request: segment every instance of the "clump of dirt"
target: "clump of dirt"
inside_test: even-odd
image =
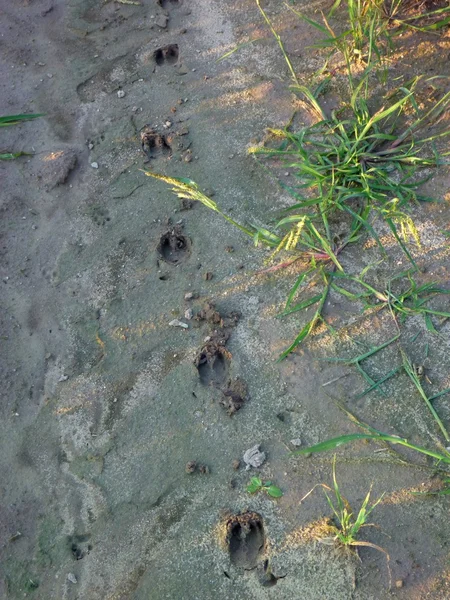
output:
[[[177,225],[161,235],[157,248],[157,251],[161,259],[172,264],[177,264],[189,254],[191,244],[189,238],[183,235],[181,226]]]
[[[230,417],[237,412],[243,405],[247,399],[247,385],[241,378],[237,378],[234,380],[229,380],[227,384],[226,389],[222,390],[223,397],[219,400],[219,404],[225,409]]]
[[[187,463],[185,469],[186,473],[191,474],[195,472],[198,468],[199,473],[204,474],[209,474],[210,470],[208,466],[203,464],[199,464],[195,461],[192,460]]]
[[[72,172],[77,167],[78,159],[75,149],[67,148],[62,150],[56,150],[46,154],[40,158],[40,162],[37,173],[37,178],[43,183],[48,191],[67,182]]]
[[[245,570],[251,570],[257,567],[258,559],[260,558],[265,546],[265,534],[262,516],[256,512],[248,511],[235,514],[226,514],[224,518],[223,528],[225,535],[225,544],[228,549],[232,564]]]
[[[235,326],[239,320],[240,314],[236,312],[231,313],[227,316],[222,316],[217,310],[213,302],[206,302],[203,307],[196,316],[196,320],[201,321],[205,321],[211,325],[218,325],[222,329],[227,329]]]

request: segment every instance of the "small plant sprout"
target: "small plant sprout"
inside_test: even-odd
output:
[[[319,539],[319,541],[326,543],[331,541],[343,547],[357,550],[357,547],[368,547],[373,548],[381,552],[386,556],[390,578],[389,562],[390,558],[386,550],[376,544],[359,539],[360,532],[363,527],[376,526],[367,522],[369,516],[382,499],[383,495],[378,498],[375,502],[370,503],[371,487],[366,495],[356,516],[347,499],[342,495],[337,481],[336,472],[336,456],[334,456],[332,469],[333,477],[333,488],[324,483],[314,486],[300,501],[301,504],[317,487],[322,487],[329,505],[333,514],[331,526],[328,530],[332,536]]]
[[[19,124],[25,121],[31,120],[39,117],[44,115],[38,114],[20,114],[18,115],[12,115],[0,116],[0,127],[5,127]],[[29,153],[21,151],[17,152],[11,152],[0,152],[0,160],[13,160],[20,157],[25,155],[29,155]]]
[[[270,481],[263,482],[260,478],[256,477],[252,477],[247,487],[247,493],[254,494],[263,491],[267,493],[270,497],[275,498],[279,498],[283,496],[283,492],[280,488],[276,486]]]

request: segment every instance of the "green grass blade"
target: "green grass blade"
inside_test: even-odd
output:
[[[0,154],[0,160],[13,160],[18,158],[22,156],[26,156],[26,155],[30,156],[32,154],[24,152],[20,151],[21,152],[13,153],[4,153]]]
[[[30,120],[35,119],[39,117],[44,116],[44,114],[17,114],[19,115],[14,115],[0,116],[0,127],[4,127],[13,125],[18,124],[21,122]]]
[[[280,318],[298,311],[305,309],[321,300],[323,294],[318,294],[318,295],[303,301],[288,309],[285,309],[284,311],[277,315],[277,318]]]

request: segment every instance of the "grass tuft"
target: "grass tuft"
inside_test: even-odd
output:
[[[377,505],[381,502],[383,495],[374,502],[370,504],[371,488],[367,493],[356,516],[348,501],[342,494],[337,481],[336,472],[336,454],[333,459],[332,473],[333,477],[333,482],[332,487],[322,483],[315,486],[300,501],[301,504],[317,487],[322,487],[324,491],[327,501],[333,513],[333,518],[331,526],[325,532],[330,535],[319,540],[324,542],[331,541],[343,547],[355,550],[359,547],[369,547],[381,552],[386,556],[389,575],[389,589],[391,585],[391,577],[389,565],[390,557],[386,550],[379,546],[370,542],[364,541],[359,539],[362,528],[375,525],[367,522],[368,518]]]

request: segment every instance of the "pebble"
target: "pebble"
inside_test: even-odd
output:
[[[92,168],[97,169],[99,168],[99,166],[97,162],[92,162],[91,165]]]
[[[186,300],[190,300],[194,298],[194,293],[192,292],[188,292],[184,295],[184,299]]]
[[[404,584],[403,580],[399,579],[400,580],[396,580],[395,584],[396,588],[401,588],[405,585]]]
[[[302,445],[302,442],[300,438],[295,438],[297,439],[292,439],[290,442],[292,445],[298,447]]]
[[[168,17],[164,15],[160,15],[155,21],[155,24],[161,28],[166,28],[168,24]]]
[[[94,144],[91,142],[89,143],[88,144],[88,149],[91,150],[94,148]]]
[[[58,382],[63,382],[67,380],[68,380],[69,377],[66,375],[62,375],[58,380]]]
[[[191,320],[193,316],[193,310],[190,308],[186,310],[184,315],[186,320]]]
[[[118,98],[122,98],[125,97],[125,91],[121,90],[118,90],[117,93]]]
[[[184,161],[187,162],[191,162],[193,157],[191,153],[187,153],[184,157]]]
[[[180,327],[186,329],[189,327],[188,324],[185,323],[177,319],[175,319],[169,322],[169,326],[176,327]]]
[[[78,583],[77,582],[77,579],[75,575],[73,573],[69,573],[67,576],[68,581],[69,581],[74,584]]]
[[[257,444],[246,451],[243,456],[243,460],[246,465],[246,470],[248,470],[252,467],[256,468],[261,466],[265,462],[266,458],[265,453],[259,450],[260,446],[261,445]]]

